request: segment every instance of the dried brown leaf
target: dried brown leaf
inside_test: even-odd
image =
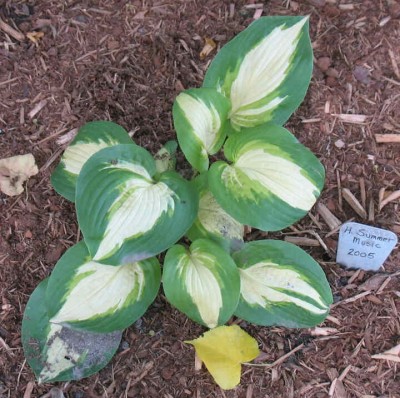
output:
[[[202,60],[206,58],[216,47],[216,44],[214,40],[210,38],[205,38],[205,44],[201,52],[200,53],[200,59]]]
[[[35,160],[32,154],[26,154],[7,158],[0,159],[0,191],[10,196],[14,196],[23,192],[23,183],[30,177],[38,173],[38,168],[35,162]]]

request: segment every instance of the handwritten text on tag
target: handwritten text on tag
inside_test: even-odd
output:
[[[340,229],[337,256],[336,262],[349,268],[357,268],[365,270],[378,270],[383,264],[397,243],[397,237],[394,233],[390,231],[353,222],[349,222],[342,225]]]

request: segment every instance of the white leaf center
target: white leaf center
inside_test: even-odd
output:
[[[292,303],[306,310],[316,314],[321,314],[325,313],[327,309],[326,305],[322,300],[319,293],[310,284],[305,281],[299,273],[272,263],[266,263],[260,262],[246,269],[240,269],[241,283],[241,294],[244,300],[250,304],[256,304],[265,308],[271,302],[285,302]],[[322,307],[321,308],[298,297],[293,296],[288,293],[278,291],[277,289],[284,289],[291,292],[303,295],[312,299]]]
[[[84,142],[78,143],[68,147],[65,151],[63,157],[63,162],[65,170],[73,174],[78,175],[84,164],[93,154],[105,148],[117,144],[110,142],[107,143],[102,140],[97,141],[99,142],[92,142],[88,143]]]
[[[122,308],[126,303],[128,297],[135,288],[139,287],[137,298],[141,296],[144,283],[144,275],[142,270],[136,263],[119,266],[113,266],[105,265],[90,261],[80,267],[71,282],[71,284],[77,283],[68,293],[66,300],[60,310],[51,320],[52,323],[58,323],[87,320],[99,316],[111,310],[116,311]]]
[[[142,234],[152,229],[162,215],[170,209],[174,209],[173,191],[165,184],[161,182],[154,184],[153,182],[139,178],[132,178],[124,182],[120,190],[120,194],[114,201],[109,210],[109,221],[103,238],[94,257],[94,260],[99,260],[107,256],[120,248],[125,240],[139,234]]]
[[[292,58],[298,43],[301,29],[308,19],[304,18],[291,27],[284,29],[285,25],[277,27],[254,48],[245,55],[236,78],[233,82],[231,88],[230,96],[232,103],[231,115],[252,115],[265,112],[274,108],[280,104],[284,98],[280,98],[277,93],[273,99],[258,110],[259,106],[244,111],[240,109],[258,101],[272,93],[282,84],[286,77],[290,67]]]
[[[303,169],[296,164],[284,158],[270,154],[261,149],[257,149],[243,153],[236,162],[234,168],[242,171],[250,179],[258,182],[268,190],[292,207],[308,211],[312,207],[316,200],[315,193],[318,189],[310,180],[303,175]],[[232,173],[232,168],[228,168],[228,172]]]
[[[221,121],[217,110],[212,104],[206,105],[203,101],[185,93],[181,93],[177,98],[177,102],[185,115],[186,118],[192,126],[194,134],[199,138],[207,152],[211,150],[217,138],[217,134],[221,126]]]
[[[45,364],[39,376],[39,383],[45,382],[54,378],[62,372],[74,367],[74,363],[78,362],[81,355],[71,350],[71,348],[58,336],[63,326],[52,324],[50,324],[50,330],[47,339],[48,348],[47,348]]]
[[[225,211],[218,203],[215,198],[210,192],[206,192],[200,199],[198,217],[200,222],[206,230],[214,234],[232,239],[236,239],[240,240],[243,239],[244,229],[243,225],[238,222]]]
[[[180,267],[184,277],[184,285],[196,306],[203,321],[209,328],[213,328],[217,326],[220,312],[223,304],[220,286],[215,276],[202,262],[215,262],[214,258],[202,253],[193,254],[189,257],[187,256],[179,262],[178,267]]]

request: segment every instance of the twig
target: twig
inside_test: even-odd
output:
[[[256,3],[254,4],[249,4],[244,6],[244,8],[250,9],[254,9],[263,8],[264,4],[262,3]]]
[[[11,356],[14,356],[14,354],[11,350],[11,349],[7,344],[1,336],[0,339],[0,345],[1,345],[5,348],[6,352],[7,353]]]
[[[47,102],[46,98],[45,100],[41,100],[28,114],[28,116],[31,120],[37,114],[46,106]]]
[[[396,59],[394,52],[390,49],[388,51],[392,66],[394,72],[397,78],[400,79],[400,73],[399,68],[397,64]]]
[[[319,229],[320,230],[324,229],[323,228],[323,227],[320,222],[319,222],[315,216],[314,217],[310,211],[308,214],[308,215],[313,222]]]
[[[385,76],[382,76],[383,79],[395,85],[399,85],[400,87],[400,82],[393,79],[389,78]]]
[[[362,176],[359,180],[360,189],[361,197],[361,203],[364,209],[366,208],[366,194],[365,181],[363,177]]]
[[[12,78],[2,82],[0,82],[0,86],[5,85],[9,83],[13,82],[19,79],[19,77],[14,77],[16,78]]]
[[[300,246],[319,247],[320,245],[319,241],[317,239],[313,239],[304,237],[294,236],[287,236],[283,239],[287,242]]]
[[[377,291],[376,294],[381,294],[386,287],[388,285],[392,278],[391,276],[388,276],[388,278],[386,278],[380,287]]]
[[[340,118],[338,119],[345,123],[356,124],[364,124],[366,121],[367,117],[366,115],[356,114],[331,114],[331,116],[334,116]]]
[[[65,132],[68,129],[66,128],[62,128],[61,130],[57,131],[51,135],[35,143],[34,145],[37,146],[54,138]]]
[[[380,202],[379,207],[379,211],[381,211],[385,205],[386,206],[389,203],[400,198],[400,190],[396,190],[398,191],[395,191],[390,194],[384,199]]]
[[[349,3],[351,4],[339,4],[339,9],[347,11],[348,10],[354,10],[355,6],[353,3]]]
[[[326,319],[331,322],[339,326],[341,325],[340,321],[336,318],[331,315],[328,315]]]
[[[325,238],[327,238],[335,234],[340,230],[341,226],[340,224],[339,226],[334,229],[327,234],[326,233]],[[349,221],[349,222],[355,219],[353,218],[352,217]]]
[[[317,205],[317,210],[318,212],[324,220],[329,227],[331,231],[334,230],[342,224],[340,220],[332,214],[332,213],[323,203],[319,202]]]
[[[353,283],[359,276],[361,272],[361,269],[358,269],[350,278],[347,283],[349,285]]]
[[[40,169],[39,171],[40,173],[48,169],[52,163],[56,160],[59,155],[63,152],[64,148],[60,148],[56,150],[48,160]]]
[[[375,134],[375,139],[377,143],[400,143],[400,134]]]
[[[342,381],[343,381],[345,377],[346,377],[350,370],[352,370],[352,365],[348,365],[343,371],[340,375],[338,379]]]
[[[11,36],[15,39],[19,41],[24,41],[25,39],[25,35],[20,32],[16,30],[6,23],[0,18],[0,29],[7,33],[7,34]]]
[[[300,350],[304,347],[304,344],[303,343],[301,344],[281,357],[277,360],[272,363],[264,363],[258,364],[252,363],[248,363],[246,362],[242,364],[244,365],[256,367],[274,367],[282,363],[289,357],[295,353]]]
[[[342,192],[340,176],[339,170],[337,168],[336,173],[337,184],[338,192],[338,200],[339,208],[342,212],[343,210],[343,201]]]
[[[373,198],[371,198],[369,203],[368,214],[368,221],[373,222],[374,222],[375,218],[374,203]]]
[[[140,382],[143,379],[143,377],[144,379],[154,366],[154,362],[153,361],[149,361],[151,362],[146,363],[142,372],[140,375],[131,381],[131,379],[130,378],[128,383],[130,387],[135,385]]]
[[[34,384],[31,380],[30,383],[29,381],[25,390],[23,398],[30,398],[34,387]]]
[[[301,123],[305,124],[310,123],[314,123],[321,122],[322,119],[320,118],[312,118],[308,119],[305,119],[301,120]]]
[[[351,192],[349,189],[343,187],[342,192],[343,197],[346,201],[353,209],[358,215],[364,219],[366,219],[367,215],[365,210],[360,203]]]
[[[338,329],[334,328],[324,327],[315,327],[311,329],[308,329],[311,335],[314,336],[329,336],[333,334],[337,334],[338,333]]]
[[[320,236],[313,230],[303,230],[301,231],[297,230],[293,231],[295,232],[285,233],[283,234],[286,235],[305,234],[310,234],[314,236],[319,243],[329,255],[330,251],[330,250]]]
[[[312,230],[310,230],[309,233],[315,237],[319,242],[321,246],[322,246],[326,253],[330,254],[331,252],[325,243],[319,235],[319,234]]]
[[[371,294],[371,290],[368,290],[368,291],[361,293],[357,295],[344,300],[338,302],[331,305],[331,308],[333,308],[339,305],[345,304],[356,301],[359,299],[368,295]]]
[[[57,139],[56,142],[59,145],[63,145],[68,144],[74,139],[78,132],[78,128],[74,128],[62,136]]]

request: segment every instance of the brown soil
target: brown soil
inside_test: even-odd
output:
[[[175,95],[184,88],[200,86],[206,67],[215,53],[201,60],[199,54],[206,38],[213,38],[220,47],[250,23],[257,7],[261,6],[265,15],[311,15],[311,33],[315,55],[314,75],[306,100],[288,124],[288,128],[321,159],[327,170],[326,186],[320,201],[341,221],[356,220],[400,233],[399,200],[392,201],[380,211],[378,204],[386,193],[400,189],[400,145],[391,143],[377,144],[376,134],[400,134],[400,51],[400,3],[393,0],[272,0],[259,4],[250,0],[111,0],[0,0],[0,17],[9,25],[24,33],[43,32],[37,43],[27,39],[19,41],[0,29],[0,158],[32,152],[40,168],[39,174],[29,180],[24,193],[16,197],[0,196],[0,397],[59,397],[62,391],[66,397],[203,397],[283,398],[302,397],[400,397],[400,378],[395,362],[370,358],[400,343],[400,252],[396,249],[371,284],[362,286],[374,274],[345,270],[334,262],[338,233],[332,232],[316,209],[291,229],[278,234],[279,238],[295,235],[320,241],[325,246],[305,247],[322,265],[328,276],[336,303],[322,329],[302,330],[259,327],[240,323],[260,344],[263,362],[279,361],[271,367],[243,367],[242,384],[234,390],[224,392],[216,386],[205,370],[195,371],[193,349],[182,342],[202,334],[203,329],[169,306],[161,293],[145,315],[124,333],[121,349],[109,365],[98,374],[78,382],[62,383],[38,386],[23,356],[20,334],[22,315],[29,296],[40,281],[48,275],[63,252],[80,239],[73,206],[54,192],[48,179],[64,148],[57,140],[66,133],[90,120],[107,119],[115,121],[134,133],[134,140],[154,153],[169,139],[174,137],[171,120],[171,108]],[[341,188],[349,188],[367,210],[369,220],[364,220],[343,200]],[[337,114],[357,114],[367,116],[358,123],[344,123]],[[32,118],[28,113],[40,103],[44,107]],[[247,238],[258,238],[260,233],[252,230]],[[281,358],[296,347],[295,353]]]

